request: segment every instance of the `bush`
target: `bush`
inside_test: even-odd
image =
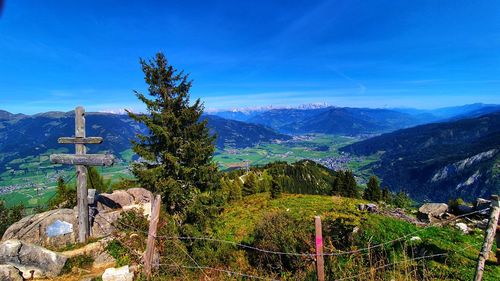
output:
[[[87,255],[79,255],[81,256],[77,256],[69,258],[68,258],[61,272],[63,274],[69,273],[71,272],[73,268],[87,269],[91,268],[94,261],[94,260],[91,256]]]
[[[309,232],[303,222],[297,220],[285,212],[274,212],[266,214],[256,226],[253,234],[254,240],[251,246],[271,251],[280,252],[308,253],[311,252],[311,237]],[[301,256],[268,254],[252,250],[248,250],[251,264],[269,272],[280,273],[287,271],[296,273],[304,270],[309,262],[310,257]]]

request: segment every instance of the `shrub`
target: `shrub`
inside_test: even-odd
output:
[[[260,222],[257,223],[253,234],[254,240],[251,246],[277,252],[293,252],[298,253],[311,252],[311,237],[305,225],[285,212],[273,212],[265,215]],[[304,270],[307,265],[310,258],[304,256],[282,255],[271,254],[259,252],[252,250],[248,250],[251,262],[256,266],[269,272],[279,273],[287,271],[294,272],[299,272]]]

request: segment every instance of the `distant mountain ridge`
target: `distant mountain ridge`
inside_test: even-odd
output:
[[[297,134],[310,133],[317,133],[347,135],[376,134],[391,131],[423,123],[419,119],[409,114],[387,109],[380,109],[337,107],[326,107],[315,109],[282,109],[270,110],[256,115],[248,120],[248,122],[264,125],[283,133]]]
[[[479,196],[487,197],[491,194],[500,192],[500,111],[473,118],[463,119],[455,121],[429,124],[401,130],[385,134],[346,146],[340,151],[361,155],[380,154],[380,160],[369,166],[391,189],[408,191],[413,198],[445,201],[451,198],[460,197],[471,200]]]

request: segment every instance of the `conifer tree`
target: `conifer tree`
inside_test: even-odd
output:
[[[358,195],[357,184],[353,174],[352,171],[345,171],[344,174],[342,181],[342,186],[341,195],[354,198],[358,197]]]
[[[276,180],[272,180],[271,184],[271,188],[270,193],[271,191],[271,198],[275,199],[279,197],[281,194],[281,187]]]
[[[381,200],[387,203],[390,203],[391,201],[391,194],[388,187],[387,186],[382,189],[382,196]]]
[[[255,174],[252,172],[250,172],[246,175],[245,180],[243,185],[242,192],[243,196],[246,196],[257,193],[257,180]]]
[[[110,181],[105,181],[101,174],[98,172],[97,168],[93,166],[89,166],[87,169],[87,181],[89,188],[96,189],[97,192],[101,193],[105,193],[110,191]]]
[[[137,135],[138,139],[132,142],[133,151],[140,156],[141,162],[133,164],[133,172],[141,186],[154,192],[162,193],[162,200],[171,214],[185,214],[187,210],[192,204],[198,193],[213,190],[218,182],[216,164],[212,162],[215,137],[210,134],[207,125],[207,120],[200,120],[203,110],[203,105],[199,99],[190,105],[189,93],[192,83],[183,71],[179,71],[169,64],[166,58],[162,53],[158,53],[154,58],[146,61],[141,58],[140,62],[148,88],[148,95],[135,91],[136,97],[146,105],[147,114],[136,114],[128,111],[129,116],[134,120],[145,125],[150,133]]]
[[[336,175],[333,181],[332,186],[330,193],[330,195],[340,195],[343,183],[344,173],[342,170],[340,170],[336,172]]]
[[[59,177],[57,182],[56,193],[54,197],[48,201],[48,205],[50,209],[61,208],[71,208],[76,206],[77,200],[76,189],[69,188],[62,177]]]
[[[230,201],[242,199],[242,184],[239,178],[238,178],[231,180],[231,187],[230,191],[229,198]]]
[[[381,200],[382,198],[382,192],[380,188],[380,183],[377,177],[375,176],[371,176],[367,184],[367,187],[364,192],[363,197],[364,199],[377,202]]]

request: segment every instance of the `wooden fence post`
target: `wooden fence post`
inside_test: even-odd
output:
[[[325,280],[324,267],[323,244],[322,231],[322,227],[321,220],[320,216],[315,216],[315,237],[316,253],[316,257],[317,271],[318,281],[323,281]]]
[[[496,253],[497,265],[500,265],[500,225],[497,225],[496,230],[496,242],[497,248]]]
[[[488,259],[489,253],[491,250],[497,227],[500,211],[500,198],[496,195],[491,195],[491,211],[488,226],[485,232],[485,236],[483,244],[479,256],[476,270],[474,280],[478,281],[482,280],[482,277],[486,260]]]
[[[159,219],[160,208],[161,196],[157,195],[153,200],[151,207],[151,212],[149,229],[147,242],[146,249],[144,256],[144,273],[149,281],[151,280],[153,259],[155,251],[155,243],[157,231],[157,226]]]

